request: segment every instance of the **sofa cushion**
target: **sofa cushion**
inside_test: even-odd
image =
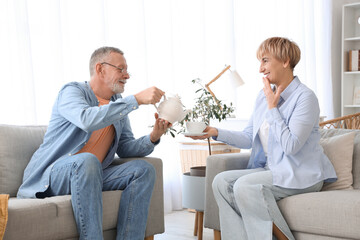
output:
[[[78,238],[78,235],[71,205],[71,198],[70,194],[65,196],[59,196],[42,199],[24,199],[10,198],[9,203],[9,219],[5,233],[4,240],[9,239],[25,240],[58,239],[65,239]],[[103,231],[117,228],[116,227],[119,204],[122,191],[107,191],[103,193]]]
[[[360,220],[360,190],[337,190],[333,191],[328,191],[302,194],[296,195],[282,199],[277,203],[287,223],[292,231],[302,232],[342,238],[358,239],[360,235],[360,230],[359,226]]]
[[[23,173],[34,152],[38,149],[43,140],[44,135],[46,130],[46,126],[20,126],[0,125],[0,193],[7,193],[12,197],[16,196],[18,189],[22,183]]]
[[[354,141],[353,163],[352,167],[353,181],[353,188],[356,189],[360,189],[360,130],[340,129],[320,129],[320,133],[322,138],[332,137],[333,136],[342,135],[351,132],[355,132],[356,134]]]
[[[335,169],[337,177],[338,178],[336,182],[329,183],[325,183],[322,190],[331,190],[352,189],[353,180],[352,169],[353,155],[354,141],[355,133],[351,132],[343,135],[334,136],[329,138],[321,138],[320,143],[324,149],[324,153],[327,155]]]

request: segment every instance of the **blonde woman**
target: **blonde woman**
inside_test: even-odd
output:
[[[265,40],[257,49],[257,57],[260,62],[260,73],[264,74],[263,81],[264,87],[258,95],[253,113],[246,128],[242,131],[229,131],[208,126],[204,131],[206,135],[199,137],[191,137],[195,139],[204,139],[209,137],[240,148],[252,150],[247,169],[222,172],[216,176],[213,182],[213,189],[215,198],[219,207],[221,232],[222,240],[228,240],[232,239],[267,240],[273,239],[273,233],[280,239],[294,239],[294,238],[276,203],[280,199],[297,194],[320,191],[324,181],[332,182],[337,180],[336,173],[329,159],[324,155],[323,150],[319,143],[320,135],[319,130],[319,106],[317,98],[313,91],[300,82],[299,78],[293,75],[294,69],[300,59],[300,50],[297,44],[285,38],[276,37]]]

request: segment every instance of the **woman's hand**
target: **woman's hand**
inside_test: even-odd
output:
[[[271,88],[269,80],[265,77],[263,77],[264,88],[263,89],[265,95],[267,100],[268,106],[269,109],[277,107],[278,104],[280,99],[280,95],[283,90],[281,87],[277,87],[275,92],[273,92],[272,88]]]
[[[199,136],[186,136],[191,138],[193,139],[196,140],[206,139],[212,137],[217,137],[218,135],[218,130],[216,128],[209,126],[207,126],[203,132],[203,133],[207,133],[205,135]]]
[[[154,125],[153,130],[150,135],[150,139],[153,143],[157,142],[160,138],[167,130],[169,128],[173,125],[167,121],[160,118],[159,117],[157,113],[155,113],[155,118],[156,120]]]

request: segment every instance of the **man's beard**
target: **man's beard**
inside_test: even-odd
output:
[[[124,91],[124,85],[122,85],[118,82],[114,83],[112,87],[112,91],[116,94],[123,93]]]

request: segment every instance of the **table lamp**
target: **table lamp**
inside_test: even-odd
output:
[[[212,90],[210,89],[210,85],[218,79],[228,70],[230,70],[231,74],[231,81],[234,85],[236,88],[244,84],[244,82],[240,76],[237,72],[236,70],[231,71],[230,68],[232,66],[228,65],[216,76],[216,77],[206,84],[205,85],[206,89],[208,90],[215,100],[221,109],[221,107],[219,103],[219,101],[216,97]]]

